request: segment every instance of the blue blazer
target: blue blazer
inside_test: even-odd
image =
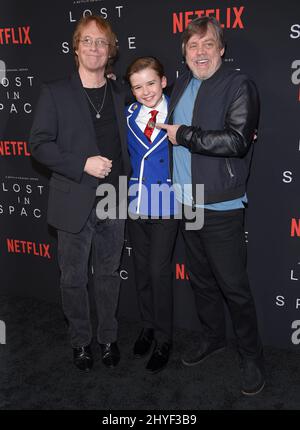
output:
[[[156,217],[167,216],[176,213],[176,200],[172,185],[170,170],[168,141],[166,132],[162,129],[151,144],[142,131],[136,123],[136,119],[142,106],[138,101],[129,105],[126,109],[127,131],[127,137],[128,147],[132,169],[132,175],[129,180],[129,212],[136,214]],[[166,97],[168,103],[168,98]]]

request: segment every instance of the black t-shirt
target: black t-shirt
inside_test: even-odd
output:
[[[123,173],[121,145],[118,126],[110,87],[107,83],[106,94],[105,93],[105,86],[96,89],[88,88],[84,89],[90,99],[89,104],[91,113],[96,135],[97,143],[100,155],[112,160],[112,169],[109,175],[103,179],[99,179],[99,185],[103,183],[109,183],[113,185],[118,193],[118,188],[119,176]],[[100,118],[95,117],[99,111]],[[96,203],[98,202],[99,198],[97,196]],[[103,102],[104,94],[105,96],[104,103]],[[103,103],[102,109],[100,109]]]

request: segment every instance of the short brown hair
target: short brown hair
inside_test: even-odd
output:
[[[75,60],[77,67],[79,66],[78,58],[76,52],[78,49],[82,31],[90,22],[95,22],[100,31],[104,32],[108,40],[109,46],[109,59],[106,68],[112,64],[117,55],[117,41],[116,36],[112,30],[111,26],[108,21],[105,20],[101,17],[97,15],[89,15],[81,18],[78,22],[74,31],[73,36],[73,48]]]
[[[214,31],[219,44],[219,48],[222,49],[226,46],[225,45],[223,30],[216,18],[212,17],[205,17],[201,18],[197,18],[191,22],[189,24],[182,34],[182,52],[185,57],[186,51],[186,47],[187,43],[191,37],[195,34],[199,34],[202,38],[206,33],[209,27],[210,26]]]
[[[154,70],[158,75],[161,79],[164,75],[164,68],[163,66],[157,58],[149,56],[145,57],[140,57],[136,59],[128,66],[125,77],[128,82],[130,83],[130,78],[133,74],[138,72],[147,68],[150,68]]]

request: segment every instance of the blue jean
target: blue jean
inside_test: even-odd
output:
[[[88,266],[90,253],[92,252],[92,258],[94,274],[94,297],[98,321],[97,334],[98,343],[110,343],[117,340],[117,328],[116,311],[118,303],[120,284],[119,267],[124,241],[124,220],[114,219],[98,220],[95,209],[93,209],[84,227],[80,232],[75,234],[58,230],[58,260],[61,272],[61,278],[60,282],[62,297],[63,312],[68,320],[72,347],[80,347],[88,345],[92,339],[92,330],[90,314],[89,295],[87,287],[88,281]]]

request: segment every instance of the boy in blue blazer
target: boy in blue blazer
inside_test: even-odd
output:
[[[128,68],[126,76],[136,101],[127,107],[126,111],[128,147],[132,169],[132,175],[129,181],[129,209],[128,230],[133,250],[137,293],[143,328],[134,345],[134,356],[138,358],[148,355],[153,343],[154,348],[145,369],[154,374],[163,369],[167,364],[172,345],[173,299],[172,270],[172,258],[178,227],[178,221],[175,217],[176,209],[176,201],[172,187],[169,163],[169,145],[166,133],[155,128],[155,122],[165,122],[168,108],[168,98],[162,93],[167,84],[162,64],[155,57],[144,57],[136,59]]]

